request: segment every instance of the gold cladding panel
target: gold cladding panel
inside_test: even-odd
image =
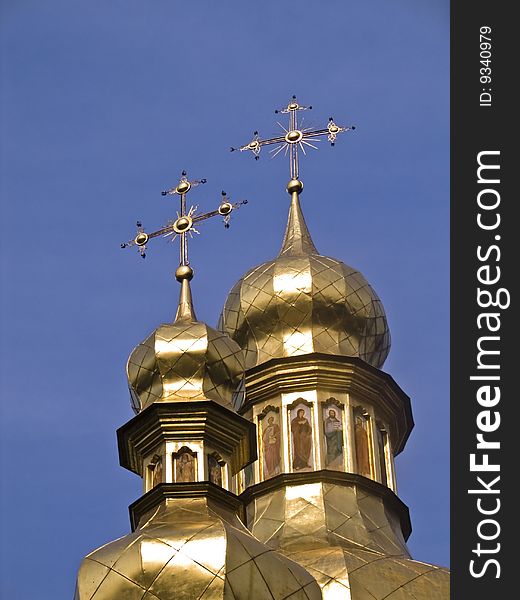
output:
[[[163,401],[212,399],[227,407],[232,408],[235,392],[243,380],[244,366],[244,356],[239,346],[225,334],[197,321],[179,320],[171,324],[161,325],[141,344],[134,349],[129,358],[127,366],[127,373],[134,401],[134,408],[138,412],[153,403]]]
[[[82,563],[78,576],[75,600],[113,600],[117,599],[180,600],[247,600],[251,598],[266,600],[290,598],[296,600],[320,600],[322,596],[316,580],[300,565],[272,550],[253,537],[233,513],[203,499],[169,499],[141,519],[140,525],[136,532],[106,545],[88,555]]]
[[[290,486],[257,498],[247,508],[248,526],[258,538],[302,565],[319,582],[324,598],[350,598],[354,600],[380,600],[390,597],[394,600],[449,599],[449,572],[445,569],[411,560],[395,516],[388,513],[381,499],[354,486],[342,486],[324,483]]]
[[[219,327],[226,332],[244,349],[246,357],[246,369],[274,358],[317,352],[360,357],[370,364],[379,367],[383,364],[390,348],[390,335],[383,307],[377,295],[362,275],[342,262],[316,254],[305,254],[297,256],[285,255],[256,267],[247,273],[233,288],[228,296],[221,317]]]

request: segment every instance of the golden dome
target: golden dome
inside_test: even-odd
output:
[[[329,354],[359,357],[375,367],[382,367],[390,348],[390,334],[383,306],[378,296],[360,272],[338,260],[320,255],[314,245],[302,214],[297,190],[287,188],[292,197],[287,226],[281,251],[276,259],[266,262],[248,271],[235,285],[229,294],[222,311],[219,328],[229,334],[244,350],[247,369],[271,359],[317,352]]]
[[[181,283],[180,299],[175,321],[169,324],[163,324],[153,331],[151,335],[133,350],[128,360],[127,372],[133,407],[136,414],[153,403],[178,401],[211,399],[229,408],[233,408],[233,403],[242,392],[244,373],[244,357],[241,348],[226,334],[196,320],[194,312],[189,282],[193,274],[191,268],[184,266],[177,269],[176,276]]]
[[[260,542],[249,532],[230,506],[235,504],[229,497],[214,488],[201,497],[205,489],[193,490],[194,497],[186,497],[180,489],[177,498],[172,484],[170,497],[144,515],[134,532],[107,544],[87,555],[82,562],[78,575],[74,600],[234,600],[243,599],[270,600],[320,600],[322,596],[319,586],[313,576],[297,563]]]

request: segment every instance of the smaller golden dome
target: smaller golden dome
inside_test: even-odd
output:
[[[244,374],[244,357],[241,348],[226,334],[196,320],[189,282],[193,274],[192,269],[187,265],[177,268],[176,277],[181,283],[181,291],[177,313],[174,323],[160,325],[151,335],[133,350],[127,362],[127,372],[133,409],[137,413],[154,403],[194,400],[213,400],[231,409],[242,393]]]

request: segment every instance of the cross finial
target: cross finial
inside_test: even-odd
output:
[[[306,146],[317,149],[313,142],[320,142],[325,136],[333,147],[338,134],[345,131],[354,130],[355,126],[344,127],[337,125],[332,117],[330,117],[326,128],[320,129],[302,127],[303,119],[299,123],[298,112],[312,109],[312,106],[304,106],[298,103],[297,99],[294,94],[287,106],[279,110],[275,110],[275,114],[289,114],[288,128],[278,122],[285,134],[280,136],[266,139],[260,139],[258,131],[254,132],[252,140],[247,144],[238,148],[231,148],[231,151],[251,151],[256,159],[259,159],[261,148],[265,146],[274,145],[271,151],[273,157],[277,155],[283,150],[286,157],[289,153],[290,161],[290,172],[291,182],[299,181],[299,172],[298,153],[299,149],[306,155]]]
[[[220,203],[217,209],[203,214],[197,214],[197,206],[191,206],[187,211],[186,204],[186,196],[193,187],[206,183],[206,179],[189,181],[184,170],[178,184],[174,187],[162,192],[162,196],[175,195],[180,196],[180,207],[175,220],[171,220],[163,227],[151,233],[145,232],[141,222],[137,222],[138,231],[134,239],[122,244],[122,248],[133,246],[137,247],[142,257],[145,258],[147,245],[150,239],[161,236],[170,237],[172,241],[179,237],[180,241],[180,268],[189,267],[188,248],[188,234],[191,238],[194,233],[200,234],[195,225],[214,216],[223,216],[224,226],[228,228],[232,211],[242,205],[247,203],[247,199],[236,203],[231,203],[226,192],[222,191]]]

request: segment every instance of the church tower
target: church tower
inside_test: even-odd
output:
[[[305,108],[294,98],[281,113],[289,115],[289,124],[281,137],[261,140],[257,133],[252,141],[239,149],[258,155],[262,146],[275,145],[274,154],[284,151],[290,156],[291,178],[286,188],[291,200],[287,225],[279,256],[248,271],[231,290],[222,311],[220,327],[245,350],[246,395],[237,411],[256,424],[259,459],[242,473],[239,482],[248,528],[258,539],[304,566],[320,585],[324,598],[412,600],[449,597],[448,570],[412,560],[405,543],[411,531],[408,509],[397,496],[394,457],[403,450],[413,425],[410,401],[391,376],[381,370],[390,348],[390,334],[382,302],[362,274],[339,260],[321,255],[314,245],[301,210],[300,197],[304,188],[298,174],[298,151],[326,136],[333,146],[338,134],[352,128],[338,127],[331,118],[326,129],[300,129],[296,115]]]
[[[145,233],[139,223],[136,238],[124,246],[137,246],[143,256],[150,238],[167,235],[178,236],[180,243],[180,264],[174,275],[181,286],[177,313],[172,323],[162,324],[132,351],[126,366],[132,404],[136,416],[117,431],[121,465],[143,478],[143,496],[130,506],[132,533],[105,545],[85,556],[78,573],[75,600],[166,600],[269,599],[320,600],[320,587],[304,568],[256,539],[246,528],[243,503],[236,494],[236,474],[257,458],[255,426],[232,409],[243,394],[244,366],[242,349],[228,335],[196,320],[190,287],[193,272],[188,259],[188,236],[198,222],[221,214],[227,226],[231,211],[240,205],[230,203],[224,196],[217,210],[198,216],[193,207],[186,211],[186,195],[197,182],[189,182],[184,172],[178,186],[164,193],[180,195],[180,212],[176,221],[153,233]]]
[[[144,257],[148,240],[162,235],[180,238],[180,265],[175,274],[181,288],[175,321],[158,326],[131,354],[126,368],[135,417],[117,431],[121,465],[143,478],[143,496],[130,506],[132,533],[89,554],[82,563],[78,576],[75,600],[320,600],[448,600],[449,572],[443,568],[412,560],[405,543],[411,531],[408,509],[397,496],[394,457],[403,450],[413,425],[410,401],[390,375],[381,370],[390,348],[390,334],[382,302],[362,274],[339,260],[321,255],[314,245],[300,206],[303,184],[299,176],[298,152],[325,138],[334,145],[338,135],[353,128],[338,126],[332,118],[324,129],[301,129],[297,116],[304,108],[294,97],[281,112],[290,119],[281,136],[262,140],[258,134],[238,151],[251,151],[257,159],[263,146],[273,145],[274,155],[284,151],[290,158],[290,180],[286,188],[291,200],[285,234],[279,256],[248,271],[231,290],[225,302],[217,330],[196,319],[190,288],[193,272],[188,259],[188,235],[201,220],[220,215],[228,226],[229,214],[242,203],[232,204],[224,194],[217,210],[201,215],[186,207],[186,194],[201,181],[189,181],[184,173],[177,187],[162,193],[180,196],[179,218],[153,233],[145,233],[139,223],[136,238],[122,246],[136,246]]]

